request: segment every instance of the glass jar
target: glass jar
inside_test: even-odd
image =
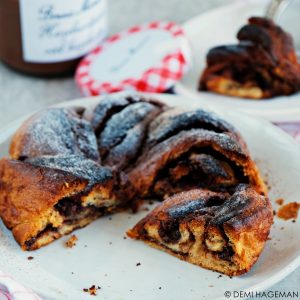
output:
[[[9,66],[17,70],[28,74],[40,76],[53,76],[69,74],[73,72],[80,58],[99,44],[107,36],[107,19],[106,0],[0,0],[0,59]]]

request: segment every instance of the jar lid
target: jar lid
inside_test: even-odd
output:
[[[190,65],[190,52],[188,42],[181,27],[171,22],[154,22],[147,24],[133,27],[127,30],[112,36],[86,56],[79,64],[76,73],[75,79],[83,95],[90,96],[111,93],[126,90],[132,90],[146,92],[162,92],[167,90],[180,80]]]

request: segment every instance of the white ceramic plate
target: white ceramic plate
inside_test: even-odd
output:
[[[271,121],[300,121],[300,93],[290,96],[277,97],[269,100],[252,100],[239,98],[229,97],[207,92],[198,92],[197,89],[199,78],[206,65],[206,53],[213,47],[220,45],[233,44],[237,44],[236,34],[241,27],[246,24],[247,20],[250,16],[263,16],[265,12],[266,6],[269,1],[263,0],[245,0],[241,1],[236,1],[232,4],[218,8],[202,14],[192,19],[183,25],[185,31],[191,45],[192,59],[192,67],[180,83],[176,85],[175,89],[178,94],[186,95],[201,103],[210,102],[219,105],[224,105],[245,111],[254,115],[259,116]]]
[[[128,299],[143,300],[158,299],[169,300],[222,299],[225,291],[241,290],[254,291],[266,289],[286,276],[300,264],[300,222],[286,222],[276,219],[271,234],[272,240],[268,242],[258,262],[248,274],[232,279],[226,276],[219,277],[218,273],[206,270],[179,260],[161,251],[151,248],[143,243],[123,238],[126,231],[148,212],[142,211],[134,215],[128,212],[119,213],[110,217],[104,217],[83,229],[76,231],[79,241],[73,249],[64,248],[65,237],[39,250],[32,252],[22,252],[8,231],[1,223],[0,230],[1,239],[0,246],[0,269],[12,275],[23,284],[31,288],[45,299],[92,299],[81,290],[94,284],[102,287],[98,294],[98,299]],[[265,121],[228,111],[216,111],[226,119],[238,127],[248,144],[252,155],[257,162],[271,188],[270,194],[272,200],[283,197],[286,202],[299,201],[300,195],[300,149],[294,140],[279,129]],[[7,155],[10,136],[23,121],[19,120],[0,132],[0,157]],[[181,97],[168,95],[155,95],[156,98],[171,105],[180,105],[182,101]],[[97,97],[61,103],[62,106],[73,105],[87,106],[98,101]],[[190,107],[195,106],[195,102],[185,99],[185,106]],[[27,257],[32,255],[35,259],[28,261]],[[140,267],[135,265],[141,263]],[[284,230],[279,229],[284,226]]]

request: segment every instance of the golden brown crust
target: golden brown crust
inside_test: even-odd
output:
[[[110,199],[114,204],[118,203],[112,194],[113,178],[106,178],[103,182],[97,182],[90,186],[90,181],[87,179],[63,170],[34,165],[29,163],[7,159],[2,159],[0,163],[0,215],[5,225],[12,230],[15,238],[25,250],[31,250],[38,247],[36,245],[27,247],[25,244],[30,239],[35,237],[47,227],[55,228],[51,234],[51,238],[47,238],[48,242],[63,235],[57,231],[64,223],[65,216],[60,213],[59,209],[54,207],[61,201],[82,194],[81,200],[83,205],[87,205],[92,202],[97,206],[106,205],[105,200]],[[99,195],[104,199],[99,199]]]
[[[140,239],[181,259],[231,276],[239,275],[248,271],[258,258],[268,237],[273,218],[272,208],[269,200],[265,197],[256,193],[254,189],[245,185],[240,185],[232,196],[222,193],[217,193],[200,189],[178,194],[166,200],[151,212],[132,229],[127,233],[131,238]]]
[[[0,202],[1,214],[7,226],[11,228],[19,224],[38,217],[56,204],[58,200],[78,193],[84,190],[88,183],[87,180],[80,179],[68,173],[58,170],[36,167],[30,164],[14,160],[0,159],[1,185],[1,198],[6,200]]]
[[[45,222],[52,218],[56,219],[58,216],[52,213],[53,206],[62,198],[69,197],[82,191],[89,183],[85,180],[79,179],[72,175],[61,171],[36,167],[29,164],[13,160],[3,159],[0,162],[0,212],[2,219],[6,226],[12,230],[16,240],[23,245],[27,239],[35,235],[45,226]]]
[[[292,37],[277,26],[270,20],[263,18],[253,17],[249,19],[249,23],[240,29],[237,36],[240,42],[238,45],[229,45],[216,47],[210,50],[207,56],[207,66],[202,75],[200,80],[199,89],[212,91],[218,93],[236,97],[241,97],[255,99],[259,99],[268,98],[280,95],[289,95],[295,93],[300,90],[300,68],[295,51]]]
[[[100,159],[98,151],[96,137],[93,131],[91,124],[82,118],[80,114],[82,112],[77,108],[49,108],[37,113],[24,122],[14,135],[10,147],[10,154],[11,158],[24,160],[28,158],[37,157],[44,155],[81,155],[86,158],[98,161]]]

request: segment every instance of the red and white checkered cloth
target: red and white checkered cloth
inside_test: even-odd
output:
[[[125,31],[119,33],[111,37],[95,49],[80,62],[76,72],[75,79],[78,86],[84,96],[93,96],[128,90],[132,90],[144,92],[160,93],[166,91],[182,78],[189,65],[189,54],[187,50],[184,46],[187,41],[182,28],[178,25],[172,22],[152,22],[147,24],[133,27]],[[119,81],[110,82],[97,80],[91,73],[92,66],[96,59],[105,51],[109,51],[109,48],[120,40],[137,33],[150,31],[153,30],[164,30],[173,35],[175,47],[158,63],[147,70],[141,71],[140,75],[134,78],[126,78],[126,74],[124,74],[125,78]]]
[[[10,276],[0,271],[0,300],[41,300],[41,298],[34,293],[34,292],[20,284]]]

